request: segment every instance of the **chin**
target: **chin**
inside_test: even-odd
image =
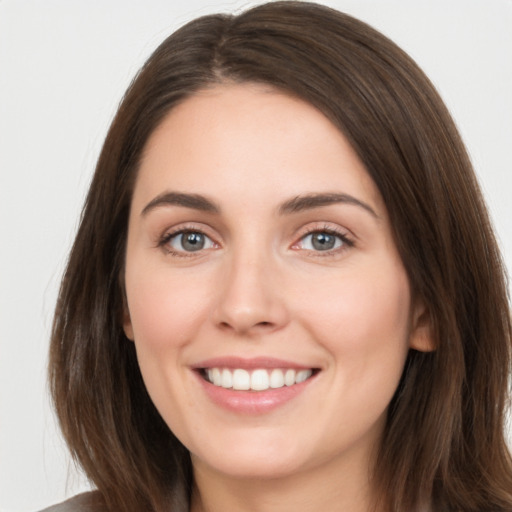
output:
[[[262,435],[257,443],[247,443],[247,437],[243,440],[233,440],[229,445],[217,444],[217,450],[203,450],[191,453],[193,463],[206,466],[214,471],[234,478],[249,479],[273,479],[282,478],[301,471],[304,467],[305,462],[303,456],[304,450],[296,443],[285,442],[281,439],[270,440]]]
[[[212,471],[234,479],[274,480],[281,479],[298,473],[302,470],[301,465],[296,462],[282,460],[282,458],[269,460],[239,458],[235,460],[231,457],[221,460],[212,461],[200,459],[192,455],[193,463],[195,467],[206,466]]]

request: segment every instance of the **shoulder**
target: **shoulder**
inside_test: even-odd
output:
[[[78,495],[62,503],[52,506],[41,511],[42,512],[108,512],[101,494],[97,491],[92,491]]]

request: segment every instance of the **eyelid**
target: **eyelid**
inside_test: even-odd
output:
[[[218,236],[212,233],[213,230],[207,225],[202,223],[190,222],[185,222],[162,230],[162,235],[158,235],[155,245],[170,254],[182,257],[197,257],[206,252],[221,247]],[[291,244],[290,248],[294,250],[301,250],[312,254],[316,256],[327,256],[336,254],[347,250],[355,245],[355,236],[347,229],[336,224],[325,222],[317,222],[307,224],[299,229],[294,237],[295,241]],[[199,233],[209,238],[215,247],[212,247],[195,251],[173,250],[168,245],[169,241],[174,237],[187,232]],[[319,251],[321,250],[303,249],[299,245],[304,238],[315,233],[321,233],[323,232],[338,237],[342,243],[341,247]]]
[[[162,249],[167,253],[175,256],[184,257],[191,257],[198,256],[206,251],[212,250],[212,248],[202,249],[195,251],[184,251],[172,249],[168,245],[171,240],[181,234],[188,233],[199,233],[210,239],[217,249],[220,245],[215,236],[210,233],[212,230],[203,224],[197,223],[183,223],[164,230],[162,234],[158,236],[156,244],[157,247]]]
[[[308,251],[316,256],[328,256],[347,250],[355,245],[354,237],[348,229],[342,228],[340,226],[323,222],[321,223],[309,224],[300,229],[296,236],[296,241],[291,245],[291,249]],[[341,247],[330,249],[323,251],[318,251],[307,249],[303,249],[297,245],[308,236],[309,236],[315,233],[326,233],[338,237],[342,242]]]

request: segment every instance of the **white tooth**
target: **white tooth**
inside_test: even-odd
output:
[[[295,381],[297,384],[303,382],[309,378],[312,374],[312,370],[302,370],[297,373]]]
[[[209,381],[209,382],[213,383],[213,370],[211,369],[207,369],[207,377]]]
[[[219,386],[221,386],[222,380],[221,372],[219,368],[213,368],[212,372],[213,380],[214,385]]]
[[[268,371],[261,369],[259,369],[252,372],[251,379],[251,389],[257,391],[267,390],[269,387],[269,380]]]
[[[291,386],[291,385],[295,384],[296,373],[295,370],[291,369],[288,369],[285,374],[284,379],[286,386]]]
[[[270,382],[269,384],[271,388],[280,388],[284,386],[285,382],[285,378],[282,370],[280,369],[274,369],[271,373],[270,378]]]
[[[224,388],[232,388],[233,384],[233,380],[231,371],[227,369],[223,369],[221,375],[221,386]]]
[[[238,390],[249,390],[251,382],[250,374],[246,370],[240,369],[236,369],[233,373],[233,389]]]

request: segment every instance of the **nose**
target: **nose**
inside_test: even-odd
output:
[[[214,313],[214,321],[218,328],[241,335],[255,336],[276,331],[285,326],[289,320],[289,314],[286,306],[285,291],[280,284],[279,271],[269,258],[261,254],[240,254],[226,262],[226,268],[222,275],[217,302]]]

